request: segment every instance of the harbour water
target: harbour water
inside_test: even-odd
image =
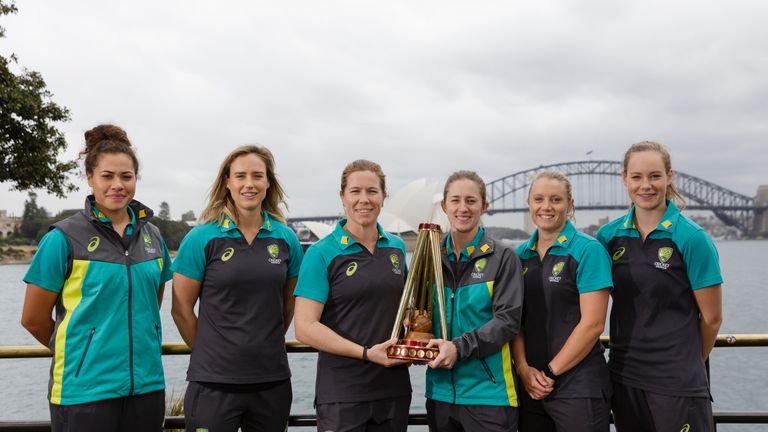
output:
[[[768,241],[719,241],[717,245],[720,255],[722,272],[725,280],[723,292],[724,320],[720,333],[768,333],[768,274],[764,273],[768,251]],[[768,411],[768,347],[715,349],[711,359],[712,391],[715,411]],[[49,418],[46,398],[50,359],[0,359],[0,421],[23,420],[41,420]],[[37,343],[19,324],[25,286],[21,280],[28,265],[6,265],[0,268],[0,345],[31,345]],[[294,395],[292,414],[313,413],[314,385],[316,354],[289,354]],[[186,387],[185,377],[188,356],[164,356],[164,362],[168,395],[182,395]],[[410,367],[414,393],[411,412],[424,412],[424,367]],[[163,341],[168,342],[182,341],[170,316],[170,283],[166,290],[164,303],[161,314],[163,318]],[[753,431],[768,430],[768,425],[719,425],[718,431]],[[291,329],[287,337],[293,340],[293,333]],[[415,426],[412,430],[427,430]]]

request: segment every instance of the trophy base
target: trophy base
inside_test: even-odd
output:
[[[428,342],[429,341],[401,339],[398,344],[393,345],[388,348],[387,354],[389,358],[408,360],[417,363],[428,363],[438,356],[439,352],[438,348],[427,348]]]

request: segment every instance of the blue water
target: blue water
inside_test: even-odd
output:
[[[725,282],[723,291],[724,321],[720,333],[768,333],[768,274],[764,273],[768,251],[768,241],[717,242]],[[753,348],[719,348],[714,351],[711,362],[712,392],[715,400],[714,411],[768,411],[768,347]],[[0,382],[3,390],[0,394],[0,421],[21,420],[40,420],[49,418],[46,398],[50,359],[0,359]],[[6,265],[0,268],[0,345],[31,345],[37,343],[19,324],[24,288],[21,279],[26,271],[27,265]],[[311,413],[314,396],[314,375],[316,354],[290,354],[289,358],[293,377],[294,399],[292,409],[293,414]],[[185,378],[188,356],[163,356],[166,373],[167,394],[182,395],[186,386]],[[424,412],[424,367],[411,367],[411,374],[414,391],[411,412]],[[162,313],[163,320],[163,337],[165,342],[182,341],[169,314],[171,286],[167,286]],[[749,431],[768,430],[768,425],[719,425],[718,431]],[[292,328],[287,338],[294,338]],[[414,426],[411,430],[427,430]]]

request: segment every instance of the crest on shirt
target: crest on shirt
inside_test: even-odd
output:
[[[471,273],[471,277],[475,279],[481,279],[483,276],[483,272],[487,265],[487,258],[480,258],[475,262],[474,267],[474,272]]]
[[[100,243],[100,237],[96,236],[95,236],[91,238],[90,239],[87,248],[88,252],[94,252],[98,247]]]
[[[557,263],[552,267],[552,276],[549,277],[549,282],[558,283],[559,283],[561,279],[560,275],[564,267],[565,263],[566,262],[562,261]]]
[[[654,265],[657,268],[666,270],[670,265],[668,262],[671,257],[672,257],[673,253],[673,249],[670,247],[662,247],[658,249],[658,257],[659,261],[655,262]]]
[[[389,258],[391,263],[393,267],[392,271],[396,274],[401,275],[402,274],[402,270],[400,268],[400,264],[398,255],[393,253],[394,254],[390,254]]]
[[[614,251],[612,255],[612,259],[613,261],[617,261],[623,256],[626,251],[626,248],[622,246],[618,248]]]
[[[145,246],[145,251],[150,254],[156,253],[156,249],[152,247],[152,239],[150,235],[149,234],[145,234],[143,235],[143,239]]]
[[[346,275],[349,277],[353,276],[356,271],[358,267],[358,266],[357,262],[353,262],[347,267],[346,271]]]
[[[282,260],[278,258],[279,254],[279,247],[278,245],[273,243],[267,246],[267,251],[270,257],[268,260],[271,264],[280,264]]]
[[[524,276],[527,272],[528,271],[528,267],[523,267],[522,269],[522,273]]]
[[[226,248],[221,256],[221,261],[226,262],[231,259],[234,254],[234,249],[231,247],[227,248]]]
[[[673,249],[670,247],[663,247],[658,249],[658,254],[659,259],[662,263],[666,263],[671,257],[673,253]]]

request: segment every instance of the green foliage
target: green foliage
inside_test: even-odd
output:
[[[166,220],[170,220],[170,208],[168,203],[164,201],[160,203],[159,207],[159,211],[157,215],[156,216],[161,219]]]
[[[47,211],[44,207],[39,207],[36,201],[38,195],[33,192],[28,192],[28,198],[25,202],[21,225],[18,233],[23,237],[38,242],[47,231],[50,223],[50,217]]]
[[[60,162],[57,157],[67,146],[63,133],[55,127],[55,123],[70,121],[69,111],[51,100],[52,94],[47,88],[42,76],[37,72],[18,66],[15,54],[7,58],[0,56],[0,182],[11,182],[13,189],[26,190],[41,188],[62,198],[77,187],[69,180],[69,175],[77,166],[75,161]],[[18,11],[13,3],[5,3],[0,0],[0,17]],[[0,26],[0,37],[4,37],[5,29]],[[11,69],[21,69],[18,74]]]
[[[189,210],[181,215],[181,221],[186,222],[193,222],[196,220],[196,216],[192,210]]]
[[[191,227],[184,222],[168,220],[159,218],[153,218],[151,222],[158,227],[161,232],[169,250],[178,250],[180,244],[185,235],[191,230]]]

